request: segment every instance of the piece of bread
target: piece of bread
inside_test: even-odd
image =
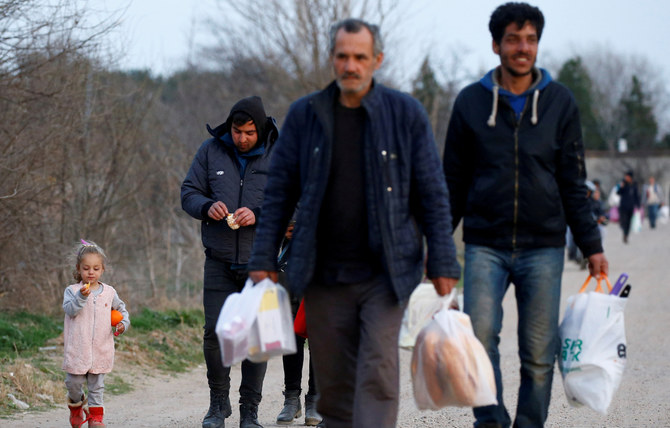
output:
[[[411,369],[413,378],[420,381],[415,383],[415,395],[418,401],[423,401],[426,393],[434,405],[428,408],[439,408],[450,405],[459,406],[473,406],[477,398],[478,388],[478,373],[477,347],[482,348],[479,353],[488,358],[481,345],[474,336],[458,331],[454,332],[456,336],[448,336],[437,323],[433,322],[422,329],[417,338],[412,359]],[[469,319],[458,319],[462,324],[469,324]],[[421,374],[422,379],[417,379],[417,373]],[[495,391],[494,384],[491,390]],[[425,384],[425,393],[423,390]]]
[[[467,406],[474,402],[477,392],[476,365],[472,353],[467,351],[463,345],[469,341],[470,337],[462,334],[459,339],[453,338],[447,338],[441,342],[440,350],[442,354],[441,359],[444,369],[438,374],[443,385],[451,397],[450,404],[464,405]]]
[[[236,219],[232,213],[229,213],[226,218],[227,223],[230,228],[234,230],[238,229],[240,226],[240,225],[236,223]]]
[[[417,373],[421,373],[425,384],[425,391],[435,406],[440,406],[443,400],[444,390],[440,380],[439,372],[441,372],[438,349],[440,338],[439,332],[429,328],[423,328],[417,337],[416,343],[412,360],[412,376],[416,379]],[[415,394],[420,394],[424,391],[418,391],[415,384]]]

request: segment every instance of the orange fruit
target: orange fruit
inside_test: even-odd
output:
[[[111,309],[111,324],[112,326],[116,326],[118,323],[122,321],[123,317],[123,316],[119,311]]]

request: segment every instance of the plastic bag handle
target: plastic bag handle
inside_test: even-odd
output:
[[[604,278],[608,288],[609,292],[611,292],[612,288],[612,286],[607,276],[603,274],[602,273],[598,279],[597,277],[597,285],[595,291],[597,292],[604,293],[604,291],[601,285],[601,282],[603,278]],[[589,283],[593,277],[589,274],[586,280],[579,291],[579,293],[583,293],[587,288]]]
[[[458,302],[457,298],[458,294],[458,289],[455,287],[453,287],[450,293],[444,296],[440,296],[440,299],[442,299],[442,308],[446,310],[456,308],[460,310],[461,308],[458,307]]]

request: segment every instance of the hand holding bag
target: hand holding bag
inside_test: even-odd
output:
[[[599,278],[595,292],[585,292],[592,277],[590,275],[578,293],[569,297],[563,320],[560,325],[561,352],[559,356],[559,361],[565,392],[569,403],[575,407],[584,405],[605,415],[621,380],[626,362],[626,341],[624,325],[624,311],[627,299],[605,293]],[[609,280],[605,277],[609,290],[612,290]]]
[[[403,348],[410,349],[414,347],[417,336],[423,327],[432,320],[434,314],[440,310],[447,299],[451,303],[450,295],[444,296],[439,296],[432,283],[420,283],[412,293],[402,319],[399,337],[399,346]]]
[[[433,318],[418,334],[414,348],[411,365],[411,369],[415,401],[419,409],[429,409],[436,410],[446,406],[467,406],[476,407],[497,404],[495,380],[491,362],[483,346],[474,335],[469,316],[463,312],[449,308],[456,295],[455,288],[444,303],[443,308],[436,313]]]

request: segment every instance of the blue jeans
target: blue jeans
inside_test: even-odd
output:
[[[650,223],[650,227],[653,229],[656,225],[656,221],[658,214],[660,206],[660,204],[650,204],[648,205],[647,206],[647,210]]]
[[[555,360],[560,344],[558,332],[561,278],[564,261],[564,251],[562,247],[506,250],[468,244],[465,250],[464,293],[464,311],[470,315],[475,334],[486,349],[493,365],[496,383],[498,405],[474,408],[475,426],[486,423],[497,423],[507,428],[512,422],[503,402],[499,347],[503,316],[502,302],[509,285],[513,282],[517,302],[519,355],[521,363],[521,378],[515,427],[542,427],[547,418]]]

